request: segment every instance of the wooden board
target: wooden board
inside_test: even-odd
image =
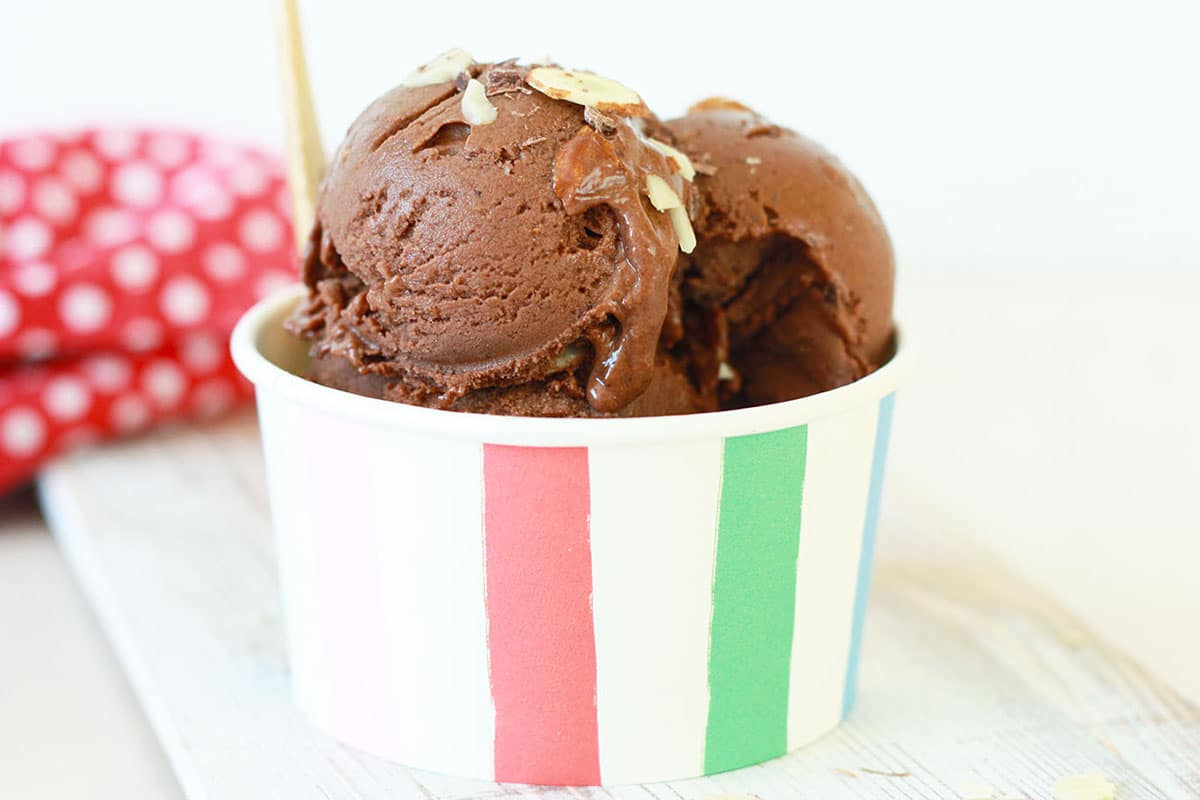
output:
[[[52,527],[104,625],[188,796],[221,800],[529,797],[691,800],[733,793],[765,798],[965,798],[989,796],[1049,798],[1057,778],[1099,770],[1117,784],[1119,798],[1200,797],[1200,713],[1175,692],[1104,642],[1037,588],[1014,576],[944,519],[924,489],[892,471],[866,637],[858,707],[844,726],[812,747],[761,766],[692,781],[599,789],[557,789],[469,782],[388,764],[340,746],[310,728],[290,704],[260,454],[253,418],[243,417],[203,431],[182,429],[70,458],[45,473],[40,488]]]

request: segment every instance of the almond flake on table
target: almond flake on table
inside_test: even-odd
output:
[[[1065,776],[1056,780],[1053,786],[1053,794],[1056,800],[1114,800],[1115,794],[1115,787],[1101,772]]]

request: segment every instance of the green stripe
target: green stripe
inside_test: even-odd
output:
[[[713,596],[709,659],[710,702],[706,738],[705,771],[706,775],[755,763],[786,753],[789,685],[802,496],[806,462],[807,428],[803,426],[775,432],[727,439],[725,443]]]

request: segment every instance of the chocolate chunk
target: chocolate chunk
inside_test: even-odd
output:
[[[513,67],[498,65],[485,74],[485,94],[488,96],[524,90],[524,77],[521,70]]]
[[[455,88],[460,92],[464,91],[472,77],[470,73],[464,70],[465,71],[460,72],[455,76],[454,81]]]

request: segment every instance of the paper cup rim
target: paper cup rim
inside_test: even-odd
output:
[[[277,291],[246,310],[232,332],[230,348],[237,369],[260,390],[271,390],[305,406],[363,423],[419,433],[505,445],[562,447],[661,442],[748,435],[792,427],[872,402],[892,393],[909,369],[911,345],[897,326],[895,353],[887,363],[868,375],[845,386],[793,400],[738,409],[667,416],[615,418],[551,418],[496,415],[435,409],[362,396],[317,384],[278,366],[264,351],[264,334],[278,325],[307,292],[301,284]]]

